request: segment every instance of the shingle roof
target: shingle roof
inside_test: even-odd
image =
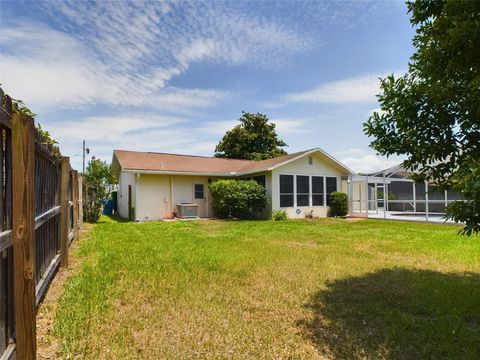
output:
[[[208,174],[231,175],[265,170],[269,168],[300,156],[312,150],[302,151],[271,159],[258,161],[231,159],[163,153],[127,151],[123,150],[114,150],[114,156],[123,170],[133,170],[159,172],[178,172]]]

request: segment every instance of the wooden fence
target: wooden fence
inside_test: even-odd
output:
[[[80,213],[81,203],[79,184],[81,180],[76,171],[71,169],[68,157],[61,157],[58,149],[50,145],[35,128],[33,118],[12,112],[12,99],[0,89],[0,260],[0,360],[13,358],[24,359],[34,359],[36,355],[36,309],[51,282],[58,267],[68,265],[68,247],[72,240],[78,238],[78,230],[81,223]]]

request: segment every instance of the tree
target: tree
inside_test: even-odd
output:
[[[84,192],[83,190],[84,197],[83,201],[84,209],[84,220],[90,222],[97,222],[101,214],[102,205],[107,196],[117,182],[117,180],[113,174],[110,165],[103,161],[93,158],[87,165],[86,171],[83,175]]]
[[[288,145],[283,141],[279,139],[275,131],[275,124],[271,123],[266,115],[259,113],[254,114],[242,111],[242,115],[239,120],[240,124],[235,126],[232,130],[227,131],[215,149],[215,157],[255,160],[263,160],[288,154],[281,148]]]
[[[407,73],[396,78],[392,75],[380,80],[382,93],[378,96],[381,110],[374,113],[364,125],[364,132],[375,139],[370,144],[379,153],[388,156],[394,154],[408,156],[402,165],[416,172],[415,179],[432,181],[443,189],[452,188],[462,194],[464,201],[447,207],[447,217],[457,222],[465,222],[464,233],[480,232],[480,181],[478,176],[480,169],[480,112],[480,1],[440,0],[418,0],[407,2],[412,25],[417,27],[413,41],[416,50],[411,59]]]

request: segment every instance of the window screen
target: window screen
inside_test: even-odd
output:
[[[312,205],[315,206],[323,206],[324,204],[324,177],[312,176]]]
[[[195,199],[204,199],[204,185],[202,184],[195,184],[194,186],[194,190],[195,194],[194,195]]]
[[[297,206],[309,206],[309,176],[298,176],[296,177],[297,197]]]
[[[294,197],[293,199],[294,194],[293,175],[280,175],[280,207],[293,207],[294,203]]]
[[[337,191],[337,178],[335,177],[327,177],[326,180],[326,184],[327,202],[327,206],[330,205],[330,194]]]

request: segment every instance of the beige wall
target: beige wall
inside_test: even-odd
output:
[[[294,207],[284,208],[280,208],[279,175],[283,174],[290,175],[312,175],[333,177],[337,177],[337,191],[342,191],[341,184],[341,175],[347,175],[345,171],[334,162],[322,154],[316,153],[312,155],[313,162],[311,166],[308,162],[308,156],[299,159],[273,170],[271,175],[272,197],[272,210],[285,210],[290,218],[305,218],[305,214],[313,210],[313,215],[316,217],[326,217],[328,214],[328,207],[324,206],[311,206],[295,207],[296,201],[294,196]],[[300,209],[300,214],[295,213],[297,209]]]
[[[132,187],[132,206],[135,206],[135,174],[121,171],[119,177],[118,198],[118,209],[120,216],[124,218],[128,218],[128,186],[131,185]]]
[[[137,205],[136,218],[140,221],[158,220],[166,218],[171,218],[173,211],[178,203],[186,202],[190,203],[194,202],[199,204],[199,216],[206,217],[212,216],[211,203],[211,199],[208,189],[208,177],[168,175],[142,174],[137,177],[136,187],[137,185]],[[194,183],[203,183],[206,199],[194,199]]]

